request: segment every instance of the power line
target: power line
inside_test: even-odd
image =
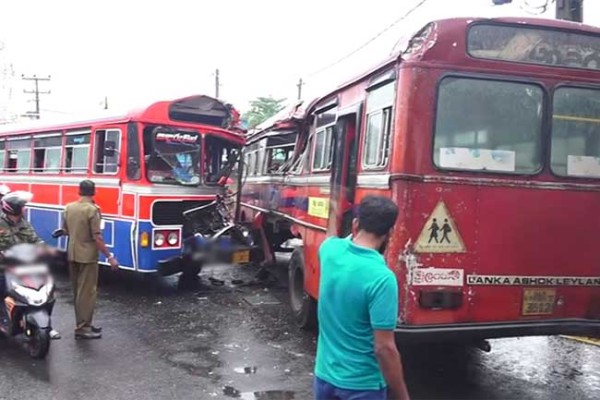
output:
[[[381,31],[358,47],[349,53],[334,62],[323,67],[307,75],[308,78],[312,77],[333,67],[344,61],[360,51],[376,40],[380,37],[385,33],[409,16],[427,2],[429,0],[420,0],[416,5]]]

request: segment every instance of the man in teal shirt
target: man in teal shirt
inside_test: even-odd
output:
[[[319,253],[321,270],[318,310],[319,328],[315,374],[314,390],[315,400],[361,400],[408,399],[400,356],[393,338],[398,316],[398,287],[395,275],[387,266],[384,258],[379,250],[385,245],[389,233],[398,215],[398,207],[388,198],[377,196],[366,196],[358,207],[358,218],[353,221],[353,236],[349,238],[330,237],[322,243]]]

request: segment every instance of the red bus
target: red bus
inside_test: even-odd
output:
[[[60,124],[49,124],[42,121],[24,126],[4,126],[0,132],[0,181],[14,190],[26,190],[34,193],[33,202],[27,209],[29,219],[43,240],[64,250],[66,245],[66,239],[52,239],[51,232],[61,226],[61,212],[66,204],[78,199],[78,183],[87,177],[97,184],[96,200],[103,211],[104,238],[108,246],[120,262],[123,269],[147,273],[157,272],[162,261],[178,256],[181,252],[182,211],[211,202],[222,189],[217,180],[221,168],[235,151],[240,151],[244,141],[243,131],[238,129],[239,115],[230,105],[206,96],[198,95],[171,101],[159,101],[145,108],[121,115]],[[178,272],[161,270],[162,273]]]
[[[301,117],[297,109],[250,136],[244,151],[249,176],[243,189],[241,216],[264,230],[264,253],[271,255],[286,243],[296,245],[289,269],[291,307],[299,325],[308,327],[315,322],[319,283],[318,249],[330,226],[341,236],[349,235],[355,207],[366,194],[384,195],[396,201],[401,211],[384,255],[399,281],[400,298],[397,334],[403,341],[475,341],[499,337],[564,334],[600,335],[600,252],[595,251],[600,224],[600,29],[562,21],[527,19],[463,19],[433,21],[416,34],[401,53],[307,105]]]

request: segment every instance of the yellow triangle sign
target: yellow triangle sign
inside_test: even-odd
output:
[[[422,230],[415,245],[415,252],[420,253],[460,253],[465,252],[465,247],[455,224],[449,213],[447,208],[442,200],[436,206]]]

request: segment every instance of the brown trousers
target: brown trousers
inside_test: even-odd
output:
[[[98,263],[83,263],[69,262],[69,268],[73,292],[76,323],[76,331],[84,331],[89,330],[92,325],[92,322],[97,296],[98,271],[99,273]]]

